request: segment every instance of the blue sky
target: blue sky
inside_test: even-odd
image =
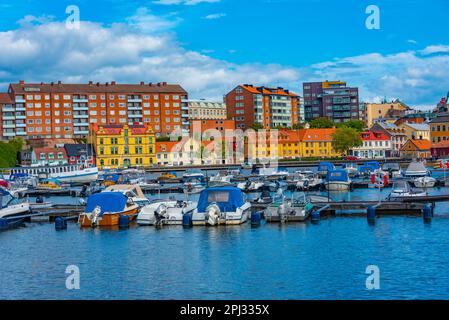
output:
[[[443,68],[449,69],[449,33],[447,28],[449,0],[422,1],[418,0],[344,0],[162,0],[130,1],[108,0],[95,1],[79,0],[72,1],[36,0],[18,1],[0,0],[0,45],[8,51],[0,54],[0,81],[1,85],[24,78],[28,81],[140,81],[165,81],[181,83],[196,98],[219,98],[240,82],[270,85],[282,85],[300,93],[302,81],[340,79],[360,87],[364,100],[377,101],[383,97],[390,99],[399,98],[412,105],[430,107],[449,91],[449,78]],[[65,30],[66,7],[73,4],[80,8],[81,28],[77,31]],[[369,30],[365,27],[366,7],[373,4],[380,8],[380,30]],[[109,52],[100,52],[107,47]]]

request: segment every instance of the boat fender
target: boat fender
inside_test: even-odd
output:
[[[260,225],[261,221],[261,213],[259,212],[253,212],[251,215],[251,225],[254,226]]]
[[[4,230],[8,228],[8,220],[4,218],[0,218],[0,230]]]
[[[372,206],[370,206],[369,208],[368,206],[367,213],[367,218],[369,222],[374,222],[376,218],[376,207]]]
[[[59,231],[60,230],[66,230],[67,228],[67,220],[61,217],[57,217],[55,220],[55,230]]]
[[[119,215],[119,228],[128,228],[130,223],[129,216],[125,215],[121,215],[120,217]]]
[[[321,218],[320,212],[318,211],[314,211],[313,213],[312,211],[311,218],[312,222],[319,222]]]
[[[187,213],[184,213],[183,216],[182,221],[183,227],[188,228],[192,226],[192,218],[191,214]]]
[[[426,204],[423,210],[423,217],[425,222],[430,222],[433,217],[433,209],[431,204]]]

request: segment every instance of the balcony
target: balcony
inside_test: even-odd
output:
[[[24,114],[16,114],[15,119],[25,120],[26,119],[26,115]]]
[[[16,105],[16,109],[14,110],[19,111],[25,112],[26,110],[24,105],[18,104],[20,105]]]
[[[127,101],[130,103],[140,103],[142,102],[142,98],[138,97],[137,98],[135,97],[131,97],[133,98],[128,97]]]
[[[128,118],[143,118],[143,115],[141,114],[130,114],[132,113],[128,114]]]
[[[5,129],[13,129],[17,126],[14,124],[5,124],[4,122],[3,127]]]
[[[16,97],[15,102],[18,103],[26,103],[25,99],[22,97]]]
[[[16,131],[16,135],[19,136],[26,136],[26,131]]]
[[[9,105],[5,105],[3,108],[3,112],[15,112],[15,108],[13,106]]]
[[[89,125],[89,123],[87,122],[74,122],[74,126],[88,127]]]
[[[22,128],[25,128],[26,127],[26,123],[22,122],[18,122],[20,123],[16,123],[16,128],[20,128],[18,127]]]
[[[128,111],[140,111],[142,110],[142,106],[128,106]]]
[[[3,120],[14,120],[16,119],[15,115],[3,115]]]
[[[7,132],[3,131],[3,136],[6,137],[13,137],[15,136],[15,132],[9,132],[9,131]]]
[[[87,135],[89,133],[88,130],[76,130],[75,128],[74,133],[74,135]]]
[[[78,111],[88,111],[88,106],[86,105],[75,105],[74,103],[73,108],[73,110]]]
[[[73,103],[88,103],[88,98],[86,97],[79,97],[77,98],[73,97]]]
[[[73,118],[78,119],[88,119],[89,117],[89,115],[87,114],[75,114],[74,113]]]

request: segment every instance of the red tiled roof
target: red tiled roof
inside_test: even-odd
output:
[[[250,85],[241,85],[241,87],[250,92],[255,94],[272,95],[280,95],[293,97],[297,97],[299,96],[295,93],[282,88],[258,87]]]
[[[8,104],[13,103],[13,101],[8,93],[0,93],[0,104]]]
[[[25,89],[28,88],[32,88],[38,92],[45,93],[105,93],[171,93],[188,94],[180,85],[163,83],[132,84],[102,83],[83,84],[35,83],[15,83],[10,85],[15,94],[22,94],[31,93]],[[33,91],[31,92],[35,93],[37,92]]]
[[[378,141],[383,140],[381,141],[386,141],[390,140],[383,132],[377,131],[366,131],[368,132],[363,132],[361,133],[361,137],[363,141]]]
[[[120,135],[122,130],[127,125],[93,125],[93,130],[96,134],[101,135]],[[151,128],[147,125],[128,125],[129,130],[130,130],[133,135],[142,135],[147,133],[150,129]],[[104,131],[105,132],[103,134],[98,132],[101,127]]]
[[[283,129],[285,130],[279,130],[278,136],[279,142],[280,143],[293,143],[300,142],[300,139],[301,135],[300,130],[287,130]]]
[[[432,145],[431,141],[425,139],[421,140],[416,140],[410,139],[409,142],[413,143],[419,151],[420,150],[430,150],[432,146]],[[405,146],[408,142],[404,145],[403,149]]]
[[[40,159],[40,154],[43,153],[46,155],[46,159],[47,158],[49,153],[53,153],[56,157],[57,155],[57,154],[61,152],[63,154],[63,158],[66,159],[67,157],[66,151],[65,148],[56,148],[46,147],[43,147],[39,148],[33,148],[33,151],[37,158]]]
[[[327,129],[305,129],[299,130],[300,140],[302,141],[311,142],[318,141],[316,142],[323,141],[333,141],[333,135],[337,129],[333,128],[329,128]]]

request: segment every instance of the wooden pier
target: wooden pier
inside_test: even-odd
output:
[[[378,201],[353,201],[349,202],[321,202],[323,203],[316,202],[312,204],[318,209],[323,207],[327,207],[322,211],[323,215],[335,215],[338,213],[340,215],[348,214],[353,215],[353,213],[348,213],[348,211],[356,211],[365,212],[365,214],[369,207],[376,206],[376,213],[380,215],[421,215],[423,210],[425,206],[425,203],[410,203],[398,201],[384,201],[379,203]]]

